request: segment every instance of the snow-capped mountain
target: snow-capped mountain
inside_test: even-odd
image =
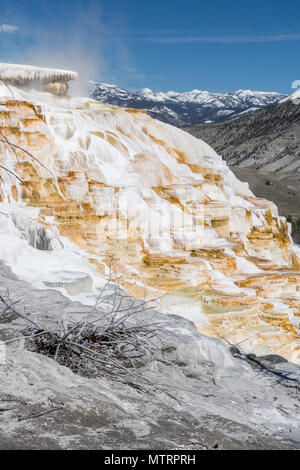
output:
[[[300,88],[290,95],[288,95],[279,102],[281,103],[285,103],[283,102],[291,101],[295,103],[295,104],[299,104],[300,102]]]
[[[93,82],[89,82],[89,94],[95,99],[108,104],[131,108],[144,109],[152,116],[164,122],[180,127],[190,126],[201,123],[211,123],[227,121],[258,110],[284,99],[286,95],[274,92],[262,92],[247,90],[238,90],[234,92],[223,94],[196,90],[180,93],[172,91],[165,92],[156,92],[146,88],[134,93],[121,88],[115,85]]]

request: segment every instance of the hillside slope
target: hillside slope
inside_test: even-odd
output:
[[[292,174],[282,173],[269,173],[237,167],[231,167],[231,169],[240,180],[248,183],[250,188],[256,196],[271,200],[276,204],[280,215],[285,216],[292,226],[292,236],[295,242],[300,244],[300,175],[296,173]]]
[[[300,173],[300,104],[290,99],[284,102],[276,104],[247,116],[226,123],[211,125],[201,125],[185,129],[191,134],[209,143],[230,165],[245,168],[271,173]]]

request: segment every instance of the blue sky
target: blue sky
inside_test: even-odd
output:
[[[37,65],[73,68],[79,72],[83,83],[90,78],[118,84],[132,90],[147,87],[156,90],[166,90],[184,91],[195,89],[223,92],[245,89],[292,92],[291,83],[300,78],[300,1],[285,1],[253,0],[249,2],[234,1],[168,0],[38,0],[11,0],[7,2],[0,0],[0,23],[7,25],[0,29],[0,61],[8,62],[31,63]]]

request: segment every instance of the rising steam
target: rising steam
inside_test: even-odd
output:
[[[66,0],[60,5],[56,4],[52,9],[49,1],[47,6],[42,2],[37,3],[38,13],[33,20],[26,7],[26,2],[18,2],[18,22],[20,31],[18,35],[23,40],[18,39],[12,46],[9,54],[3,49],[0,60],[4,62],[27,64],[43,67],[51,67],[77,71],[80,79],[71,86],[72,94],[87,94],[87,85],[89,80],[102,81],[114,81],[114,71],[120,68],[124,68],[124,62],[128,62],[129,53],[124,44],[118,38],[117,30],[121,26],[103,18],[101,4],[88,1],[84,3],[76,0]],[[8,11],[6,15],[11,20],[15,15]],[[8,25],[3,25],[7,30]]]

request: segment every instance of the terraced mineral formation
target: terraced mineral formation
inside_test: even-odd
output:
[[[64,70],[39,67],[28,65],[14,64],[0,63],[0,80],[8,86],[11,85],[19,87],[25,87],[37,89],[44,89],[44,91],[49,92],[55,95],[65,95],[69,89],[68,82],[72,80],[76,80],[78,76],[76,72]]]
[[[21,278],[31,280],[38,287],[51,286],[74,298],[93,304],[112,265],[116,281],[137,298],[161,297],[160,309],[165,312],[173,312],[193,320],[201,332],[222,338],[248,352],[252,351],[258,354],[276,353],[300,364],[299,322],[300,318],[300,251],[292,242],[286,220],[278,215],[276,206],[272,202],[255,198],[246,184],[237,180],[220,156],[205,143],[180,130],[151,118],[145,112],[114,107],[84,98],[55,97],[45,93],[13,89],[14,100],[5,86],[0,87],[0,167],[2,183],[0,193],[0,256]]]

